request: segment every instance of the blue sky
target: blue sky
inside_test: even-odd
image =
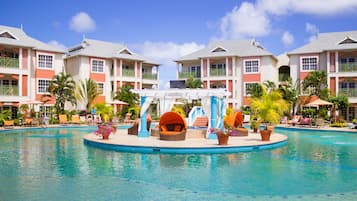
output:
[[[1,3],[0,24],[9,26],[20,27],[21,23],[27,34],[41,41],[62,47],[70,47],[80,43],[84,34],[88,38],[121,43],[127,45],[130,49],[151,59],[163,64],[160,69],[163,87],[168,80],[175,79],[175,65],[172,60],[201,48],[214,40],[249,38],[254,38],[275,55],[286,52],[303,45],[314,39],[318,33],[357,30],[357,0],[259,0],[249,1],[227,0],[153,0],[149,1],[139,0],[124,1],[118,0],[71,0],[51,1],[35,0],[27,1],[23,0],[20,4],[13,1],[5,1]]]

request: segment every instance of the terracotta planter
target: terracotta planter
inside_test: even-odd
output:
[[[260,130],[261,137],[262,141],[270,141],[271,131],[272,130]]]
[[[102,137],[103,140],[108,140],[109,139],[110,131],[109,133],[103,132],[102,135],[103,139]]]
[[[274,132],[274,128],[276,127],[272,126],[267,126],[267,130],[270,130],[271,132],[272,135]]]
[[[227,145],[228,143],[229,136],[228,134],[224,134],[224,133],[220,131],[216,133],[218,141],[218,144],[221,145]]]

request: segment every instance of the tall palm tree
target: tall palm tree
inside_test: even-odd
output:
[[[49,84],[48,90],[55,99],[56,100],[55,105],[55,106],[57,113],[63,113],[65,104],[67,101],[74,105],[76,104],[76,100],[74,90],[75,92],[75,83],[71,75],[68,75],[62,72],[59,74],[54,76],[54,77],[50,82],[50,86]]]
[[[98,86],[96,82],[94,80],[90,79],[84,79],[86,80],[81,80],[79,84],[77,85],[76,90],[76,98],[86,104],[86,110],[89,111],[91,106],[93,103],[96,97],[100,95],[101,94],[98,90]]]
[[[200,79],[196,79],[192,76],[191,76],[187,79],[186,86],[188,88],[202,88],[202,81]]]
[[[310,72],[305,78],[302,83],[303,89],[304,90],[311,88],[312,90],[310,94],[311,95],[315,95],[321,98],[326,100],[328,98],[329,92],[328,88],[327,87],[327,75],[326,71],[312,71],[314,72]]]
[[[288,80],[283,83],[279,85],[279,89],[282,95],[283,99],[287,101],[290,105],[292,110],[292,113],[294,116],[296,109],[299,98],[300,90],[300,80],[297,80],[293,85],[290,77]]]
[[[116,95],[112,98],[115,100],[123,101],[127,103],[128,103],[128,107],[126,107],[122,108],[121,113],[122,117],[123,116],[128,112],[128,108],[136,108],[139,103],[139,98],[138,94],[131,92],[132,86],[127,84],[119,88],[119,89],[116,93]]]

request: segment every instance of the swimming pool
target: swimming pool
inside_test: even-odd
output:
[[[58,128],[0,131],[0,200],[132,200],[240,200],[357,200],[357,134],[338,132],[322,132],[276,129],[276,132],[285,133],[289,138],[286,146],[271,150],[233,154],[191,155],[147,154],[124,153],[104,150],[83,145],[82,135],[95,131],[95,127],[79,127],[75,128]]]

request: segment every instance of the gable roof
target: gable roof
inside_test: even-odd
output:
[[[357,31],[350,31],[346,32],[340,32],[324,33],[318,34],[318,35],[317,39],[288,53],[288,55],[296,54],[313,53],[317,53],[325,51],[338,50],[344,50],[357,49],[357,43],[356,43],[352,41],[357,41]]]
[[[42,50],[54,52],[64,53],[64,51],[58,48],[52,46],[40,41],[28,36],[23,30],[18,28],[0,25],[0,44],[2,45],[6,45],[20,47],[25,47],[32,48],[38,50]]]
[[[272,53],[264,49],[259,43],[254,40],[244,39],[246,40],[232,40],[213,42],[206,47],[202,49],[187,55],[180,57],[174,61],[183,61],[196,60],[201,58],[214,57],[238,56],[240,57],[255,56],[271,56],[276,59]]]
[[[84,39],[81,44],[80,44],[69,49],[68,57],[79,56],[79,55],[84,56],[96,57],[105,58],[114,58],[143,61],[141,62],[157,65],[161,65],[156,62],[151,61],[144,57],[131,51],[125,46],[121,44],[91,39]]]

